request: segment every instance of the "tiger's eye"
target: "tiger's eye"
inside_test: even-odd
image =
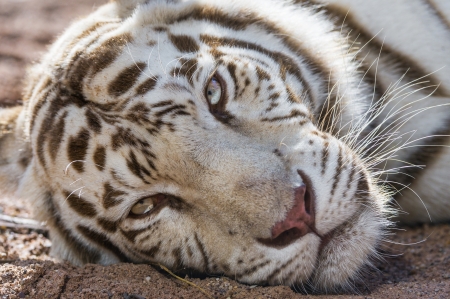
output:
[[[139,201],[132,207],[131,212],[132,214],[137,215],[143,215],[149,213],[153,208],[155,204],[153,198],[144,198],[146,199],[142,199]]]
[[[219,102],[222,97],[222,87],[220,82],[216,77],[212,77],[207,86],[205,91],[206,97],[211,105],[215,105],[219,103]]]

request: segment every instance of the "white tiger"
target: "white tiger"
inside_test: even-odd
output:
[[[108,264],[124,261],[161,263],[177,271],[190,269],[209,274],[224,274],[245,283],[305,285],[320,291],[347,285],[372,258],[377,258],[377,249],[390,226],[393,215],[406,223],[450,221],[449,181],[450,81],[450,2],[443,0],[407,0],[387,1],[337,0],[333,1],[213,0],[119,0],[108,3],[70,27],[31,70],[24,95],[24,106],[1,110],[2,135],[0,143],[2,188],[30,200],[38,219],[47,221],[53,243],[52,254],[79,265],[89,262]]]

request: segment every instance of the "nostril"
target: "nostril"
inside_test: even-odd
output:
[[[299,171],[299,173],[305,184],[294,189],[294,203],[288,212],[285,219],[276,223],[272,229],[272,237],[268,239],[259,239],[259,241],[268,246],[281,247],[285,247],[301,237],[311,232],[314,232],[314,194],[311,187],[309,178],[303,173]]]
[[[312,211],[312,208],[311,195],[308,189],[307,191],[306,189],[304,197],[304,202],[305,212],[309,215],[311,215]]]

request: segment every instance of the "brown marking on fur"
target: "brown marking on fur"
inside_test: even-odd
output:
[[[112,233],[116,232],[117,228],[117,222],[115,221],[111,221],[105,218],[98,218],[97,221],[98,224],[106,231],[110,233]]]
[[[346,191],[344,191],[343,196],[344,199],[347,195],[347,191],[350,190],[351,185],[354,179],[354,177],[356,173],[356,166],[352,164],[353,165],[350,165],[351,170],[350,171],[350,175],[349,173],[346,189]]]
[[[153,30],[157,32],[166,32],[168,30],[167,27],[163,26],[156,26],[152,28],[154,29]]]
[[[75,192],[64,191],[64,195],[66,198],[66,200],[70,207],[81,216],[89,218],[94,218],[97,214],[97,212],[94,204],[91,203],[83,198]]]
[[[274,151],[273,149],[273,153],[278,157],[282,157],[282,155],[279,149],[275,149]]]
[[[444,14],[442,12],[436,4],[431,0],[426,0],[424,1],[429,7],[431,11],[437,16],[439,20],[447,30],[448,31],[450,31],[450,19]]]
[[[329,142],[327,141],[326,140],[323,146],[321,161],[321,168],[322,166],[321,174],[324,175],[325,173],[326,167],[327,161],[328,163],[329,153]]]
[[[152,90],[153,90],[157,83],[158,78],[148,78],[136,88],[136,95],[143,95]]]
[[[75,136],[70,137],[67,148],[69,160],[72,162],[74,162],[70,165],[80,173],[84,172],[84,162],[89,145],[90,135],[89,131],[84,128],[79,131],[79,133]]]
[[[149,230],[147,229],[149,228],[142,228],[144,229],[139,229],[135,230],[125,231],[121,230],[121,232],[131,243],[135,243],[136,241],[137,236]]]
[[[182,267],[183,265],[182,261],[181,248],[179,247],[176,248],[172,250],[172,255],[175,261],[174,260],[173,266],[176,270],[177,267]]]
[[[237,274],[236,273],[236,278],[239,279],[244,278],[242,277],[248,276],[254,273],[265,266],[269,264],[270,264],[270,260],[266,260],[249,268],[247,268],[244,272]]]
[[[42,80],[40,85],[33,88],[29,88],[30,90],[28,91],[29,95],[25,96],[27,99],[31,97],[33,91],[37,88],[39,89],[40,93],[45,93],[42,95],[36,96],[40,99],[39,100],[33,108],[33,111],[31,117],[30,125],[30,129],[33,130],[38,113],[42,107],[46,102],[46,100],[51,91],[49,88],[53,82],[50,78],[46,76],[46,77]]]
[[[161,118],[168,114],[179,111],[185,111],[186,107],[185,105],[179,104],[178,105],[174,105],[163,110],[156,112],[155,115],[156,117]]]
[[[139,62],[128,67],[121,71],[114,80],[111,81],[108,85],[108,93],[112,96],[118,97],[122,95],[132,88],[137,82],[139,77],[145,68],[146,68],[147,64],[143,62]]]
[[[179,35],[169,34],[169,38],[173,44],[180,52],[185,53],[195,52],[199,51],[199,46],[195,39],[193,37],[186,35]]]
[[[152,258],[160,251],[161,243],[163,242],[159,241],[155,246],[150,247],[150,249],[146,250],[142,250],[138,252]]]
[[[225,55],[225,53],[219,50],[215,47],[213,47],[210,51],[211,55],[217,60],[221,58],[221,57]]]
[[[360,176],[358,180],[357,188],[358,202],[362,202],[368,199],[368,195],[370,194],[370,189],[369,185],[368,180],[365,173],[362,171],[360,171]]]
[[[132,42],[132,37],[130,33],[126,33],[121,35],[115,36],[106,41],[92,52],[91,53],[79,52],[72,57],[72,62],[67,69],[69,73],[67,78],[71,91],[78,96],[82,95],[82,84],[84,79],[88,76],[92,78],[97,74],[113,63],[121,52],[122,48],[128,43]]]
[[[105,166],[106,160],[106,150],[104,146],[98,146],[95,151],[93,157],[94,163],[98,170],[103,171]]]
[[[88,227],[81,225],[77,225],[76,230],[77,228],[78,232],[91,242],[102,248],[111,252],[122,262],[128,262],[129,260],[123,252],[115,245],[108,239],[107,235],[95,231]]]
[[[98,134],[100,133],[102,128],[102,124],[100,119],[91,109],[87,109],[85,112],[85,114],[87,121],[88,127],[94,132]]]
[[[238,91],[239,86],[238,84],[238,80],[236,74],[237,65],[231,62],[227,64],[227,69],[234,83],[235,92],[235,96],[234,98],[236,99]]]
[[[260,82],[264,80],[265,80],[269,81],[271,78],[269,74],[264,70],[258,66],[256,66],[256,72],[258,79]]]
[[[302,102],[302,101],[299,97],[289,85],[287,85],[286,88],[288,96],[288,101],[291,103],[297,103],[301,104]]]
[[[298,259],[298,258],[302,252],[300,252],[300,253],[294,256],[284,263],[275,269],[271,274],[267,276],[266,281],[270,282],[271,281],[281,272],[295,260]]]
[[[58,155],[61,144],[64,140],[63,138],[65,131],[65,120],[69,112],[65,111],[53,128],[50,133],[49,136],[49,141],[48,146],[50,155],[53,160],[55,160],[56,156]]]
[[[151,105],[152,108],[156,108],[172,105],[175,103],[171,100],[164,100],[166,101],[162,101],[158,103],[154,104]]]
[[[189,258],[192,259],[193,255],[193,252],[191,247],[188,243],[187,238],[186,241],[186,252]]]
[[[125,145],[128,145],[132,147],[136,147],[147,148],[150,146],[148,142],[139,138],[132,132],[130,128],[125,129],[121,127],[117,127],[117,131],[115,134],[111,135],[111,144],[114,151],[116,151],[121,147]]]
[[[239,12],[231,16],[225,13],[220,9],[209,6],[202,6],[191,11],[187,14],[181,16],[172,22],[182,22],[191,19],[205,21],[205,20],[219,25],[228,28],[236,30],[242,30],[246,28],[250,25],[255,23],[258,21],[263,21],[263,19],[258,17],[253,13],[245,12]]]
[[[144,176],[145,176],[149,177],[153,179],[149,170],[147,169],[138,161],[136,156],[132,150],[130,150],[129,159],[126,160],[128,169],[129,169],[131,173],[132,173],[143,181],[144,183],[149,184],[149,183]]]
[[[223,263],[220,265],[223,270],[225,273],[229,273],[230,271],[230,265],[227,263]]]
[[[102,200],[103,208],[108,209],[117,205],[123,202],[123,199],[118,197],[128,194],[120,190],[114,189],[107,181],[104,185],[104,194]]]
[[[261,119],[261,121],[268,122],[273,122],[277,121],[286,120],[299,117],[307,118],[307,116],[305,113],[295,109],[293,109],[290,113],[289,115],[276,117],[271,118],[267,118],[267,117]]]
[[[128,120],[134,123],[141,124],[148,123],[149,121],[149,117],[150,109],[147,105],[146,103],[138,103],[131,108],[130,108],[128,112],[125,117]]]
[[[48,152],[44,149],[49,133],[54,127],[54,121],[57,116],[64,109],[71,104],[64,95],[55,97],[56,93],[53,93],[51,98],[46,92],[45,100],[44,97],[37,105],[42,104],[40,110],[45,102],[50,102],[48,109],[45,112],[45,117],[41,124],[37,138],[36,146],[36,150],[38,157],[38,161],[44,166],[46,165],[45,156],[46,152]],[[37,115],[34,116],[37,117]]]
[[[280,95],[281,96],[280,92],[276,92],[272,94],[268,97],[268,101],[269,100],[273,102],[278,99],[279,99]]]
[[[336,164],[335,174],[333,178],[333,183],[331,191],[331,196],[333,196],[335,192],[337,186],[341,177],[342,168],[343,162],[342,149],[343,148],[339,147],[339,151],[337,165]],[[330,198],[331,200],[331,197]]]
[[[197,70],[197,66],[198,62],[197,59],[180,59],[181,67],[177,67],[172,70],[171,73],[174,77],[176,77],[180,75],[186,78],[191,85],[193,84],[193,76],[194,74]]]
[[[100,260],[101,256],[99,251],[90,248],[78,240],[72,233],[65,225],[61,218],[61,217],[54,204],[54,200],[52,194],[48,193],[46,196],[45,204],[45,208],[49,213],[50,216],[47,220],[47,224],[55,230],[61,238],[63,238],[65,243],[72,251],[75,257],[79,259],[83,263],[96,263]]]
[[[265,109],[265,112],[269,112],[273,110],[274,108],[278,107],[279,104],[275,102],[271,102],[271,103],[268,108]]]
[[[197,234],[198,233],[194,233],[194,239],[201,255],[203,260],[203,270],[208,271],[209,267],[209,259],[207,254],[206,253],[204,245],[200,240]]]
[[[405,81],[410,82],[414,81],[419,78],[426,77],[430,82],[433,88],[440,87],[432,94],[435,96],[449,97],[450,93],[440,82],[434,75],[427,71],[420,65],[420,61],[415,60],[402,53],[397,51],[379,39],[379,36],[372,34],[368,29],[361,25],[353,15],[345,8],[343,8],[338,5],[327,5],[320,10],[331,16],[328,18],[334,21],[335,25],[342,29],[347,29],[348,33],[353,41],[359,41],[367,51],[371,48],[375,48],[376,52],[381,51],[382,58],[388,60],[387,64],[391,65],[395,65],[398,70],[398,74],[404,76]],[[362,51],[359,56],[364,57],[366,52]],[[346,24],[346,27],[342,28],[342,24]],[[370,66],[362,66],[367,69]],[[362,73],[367,72],[364,69]],[[317,1],[311,1],[314,3]]]

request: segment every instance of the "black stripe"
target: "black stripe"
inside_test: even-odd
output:
[[[350,42],[357,40],[366,47],[370,47],[375,48],[377,53],[382,49],[381,54],[383,58],[388,60],[387,65],[395,65],[398,70],[400,76],[405,76],[405,80],[409,81],[413,81],[419,78],[425,77],[429,81],[432,88],[440,87],[432,95],[446,97],[450,96],[450,93],[441,85],[439,80],[432,74],[429,74],[418,62],[403,54],[397,51],[385,44],[359,23],[356,19],[348,10],[337,5],[329,5],[319,10],[331,16],[328,18],[334,21],[337,28],[341,29],[343,23],[349,28],[343,28],[348,30],[347,34],[351,35]],[[370,66],[362,66],[366,69],[362,71],[365,73]]]
[[[194,237],[195,241],[198,248],[199,249],[203,259],[203,265],[204,271],[208,271],[209,267],[209,260],[205,250],[205,248],[203,244],[200,240],[196,232],[194,235]]]
[[[321,161],[321,165],[322,169],[321,172],[323,176],[325,173],[328,160],[329,156],[329,142],[327,141],[326,140],[323,146]]]
[[[45,195],[45,206],[42,208],[49,212],[50,217],[46,219],[50,228],[50,234],[52,237],[55,230],[63,239],[67,247],[71,249],[71,253],[73,253],[83,264],[90,263],[97,263],[101,257],[100,252],[91,248],[84,244],[74,237],[72,232],[66,227],[61,218],[59,213],[56,208],[54,204],[53,196],[49,193]]]
[[[64,140],[63,138],[65,130],[65,118],[67,117],[68,113],[69,112],[65,111],[53,128],[50,134],[49,139],[49,144],[48,148],[50,153],[51,158],[54,160],[59,152],[59,151],[61,144]]]
[[[298,253],[298,254],[291,258],[287,261],[274,270],[269,276],[267,276],[266,280],[270,282],[272,280],[283,270],[288,266],[302,254],[304,253],[302,252]]]
[[[289,115],[281,116],[270,118],[262,118],[261,121],[266,122],[274,122],[278,121],[287,120],[300,117],[304,118],[308,118],[308,115],[305,113],[301,111],[295,109],[291,111]]]
[[[447,17],[447,16],[443,14],[437,5],[435,4],[433,0],[424,0],[424,2],[432,11],[438,18],[442,24],[446,27],[447,31],[449,31],[450,29],[450,21]]]
[[[129,260],[123,252],[107,238],[107,236],[102,233],[97,232],[88,227],[81,225],[77,225],[77,229],[80,234],[81,234],[86,238],[98,246],[110,251],[122,262],[129,262]]]
[[[97,218],[97,223],[106,231],[110,233],[114,233],[117,229],[118,225],[117,221],[112,221],[105,218],[99,218],[98,220]]]
[[[94,204],[91,203],[80,196],[76,195],[75,192],[64,191],[64,195],[70,207],[77,213],[81,216],[89,218],[92,218],[96,216],[97,212]]]
[[[269,264],[270,264],[270,260],[266,260],[249,268],[247,268],[244,272],[237,274],[236,273],[236,278],[239,279],[244,278],[242,277],[250,275],[254,273],[263,267]]]
[[[342,170],[343,160],[342,153],[342,149],[343,148],[339,147],[339,151],[337,165],[336,164],[335,174],[333,180],[333,185],[332,185],[330,201],[331,201],[331,198],[334,194],[337,186],[340,180]]]
[[[105,166],[106,160],[106,150],[104,146],[98,146],[95,151],[93,157],[93,158],[95,165],[99,171],[103,171]]]
[[[199,46],[195,40],[195,39],[190,36],[184,35],[177,35],[169,34],[169,38],[173,44],[179,51],[184,53],[195,52],[199,50]]]
[[[132,88],[145,68],[146,68],[147,64],[142,62],[139,62],[128,67],[123,70],[119,73],[115,79],[108,84],[108,93],[112,96],[118,97],[125,93]]]
[[[126,231],[121,230],[121,232],[131,243],[135,243],[136,241],[137,236],[148,230],[148,228],[144,228],[142,229]]]
[[[356,173],[356,164],[355,166],[352,162],[348,162],[349,164],[349,168],[351,169],[349,174],[346,188],[343,194],[343,198],[345,198],[347,195],[348,189],[349,191],[352,183],[353,183],[354,177]],[[353,158],[356,160],[354,157]]]
[[[68,157],[72,163],[72,167],[80,173],[84,171],[84,163],[89,145],[90,135],[89,131],[83,128],[76,136],[72,136],[69,140],[67,147]]]
[[[117,205],[123,202],[123,195],[126,195],[126,193],[120,190],[114,189],[107,181],[104,185],[104,194],[102,200],[103,206],[106,210]]]

